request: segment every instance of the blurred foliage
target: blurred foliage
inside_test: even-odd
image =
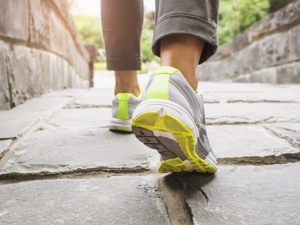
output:
[[[250,26],[255,22],[259,20],[267,14],[269,9],[269,0],[243,0],[239,1],[231,0],[220,0],[219,21],[219,27],[218,32],[220,45],[221,44],[231,41],[236,35],[244,30]]]
[[[141,44],[141,53],[142,61],[143,63],[148,62],[154,61],[153,60],[160,63],[160,58],[155,56],[152,51],[152,44],[153,34],[153,30],[148,29],[144,29],[142,33]]]
[[[94,69],[97,70],[105,70],[106,68],[106,62],[95,62],[94,65]]]
[[[229,42],[239,33],[243,31],[257,21],[264,17],[270,12],[272,12],[295,0],[242,0],[238,1],[232,0],[221,0],[220,2],[218,35],[220,44],[223,44]],[[75,23],[79,31],[81,39],[84,44],[96,44],[100,48],[104,48],[104,44],[101,26],[99,19],[87,16],[79,15],[74,17]],[[142,63],[153,61],[152,60],[159,62],[159,58],[153,55],[151,48],[152,44],[155,15],[154,12],[147,12],[145,13],[141,44]],[[100,69],[104,65],[98,65]],[[72,0],[69,0],[71,5]]]
[[[145,62],[151,61],[154,57],[151,48],[153,35],[153,31],[154,30],[144,29],[142,33],[141,44],[141,49],[142,61]]]
[[[97,45],[98,48],[102,48],[104,47],[104,43],[101,28],[100,26],[101,24],[98,18],[91,17],[82,15],[75,15],[77,16],[73,16],[75,23],[80,35],[81,40],[83,44],[93,44]]]
[[[142,31],[141,44],[141,48],[142,62],[150,62],[154,60],[154,61],[158,62],[160,61],[159,57],[156,57],[152,52],[152,48],[151,50],[152,45],[153,33],[154,24],[155,16],[154,12],[147,12],[144,17],[143,32]]]

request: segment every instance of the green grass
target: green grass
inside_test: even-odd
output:
[[[106,70],[106,62],[98,62],[94,63],[94,69],[97,70]],[[148,71],[148,69],[145,63],[142,63],[141,69],[140,73],[147,73]]]
[[[94,69],[97,70],[106,70],[106,62],[96,62],[94,65]]]

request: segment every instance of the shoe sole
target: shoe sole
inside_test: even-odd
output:
[[[108,128],[112,131],[116,131],[123,132],[132,133],[132,131],[131,120],[126,121],[114,118],[112,120],[111,118],[110,125],[109,123]]]
[[[200,157],[196,152],[197,139],[194,134],[195,130],[190,128],[191,120],[188,126],[187,120],[183,121],[182,117],[189,117],[181,106],[166,100],[148,100],[139,105],[134,115],[132,125],[135,136],[148,147],[155,149],[163,156],[169,157],[170,159],[162,160],[157,171],[161,173],[180,172],[190,172],[195,171],[201,173],[215,173],[217,170],[216,165]],[[182,155],[186,157],[187,160],[182,160]],[[177,113],[181,110],[180,115]]]

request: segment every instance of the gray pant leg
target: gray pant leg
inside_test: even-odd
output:
[[[143,20],[143,0],[101,0],[101,12],[103,33],[104,37],[107,61],[107,70],[140,70],[141,66],[140,49],[140,42]]]
[[[152,48],[154,55],[160,56],[160,40],[166,36],[174,34],[189,34],[201,38],[206,44],[199,63],[201,63],[205,61],[215,53],[218,45],[216,32],[217,30],[217,24],[219,1],[217,0],[156,0],[156,26],[154,32],[153,44]]]

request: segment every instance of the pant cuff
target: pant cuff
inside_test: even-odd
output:
[[[213,55],[216,51],[218,46],[217,35],[217,28],[215,24],[210,23],[204,19],[198,18],[194,16],[186,15],[170,15],[165,17],[157,22],[154,32],[153,42],[152,49],[153,53],[157,56],[160,56],[160,40],[165,37],[169,35],[176,34],[189,34],[200,38],[206,43],[199,63],[200,64],[204,62]]]
[[[106,60],[107,66],[107,70],[126,70],[124,71],[133,70],[140,70],[141,68],[141,59],[139,58],[107,58],[107,62]]]

